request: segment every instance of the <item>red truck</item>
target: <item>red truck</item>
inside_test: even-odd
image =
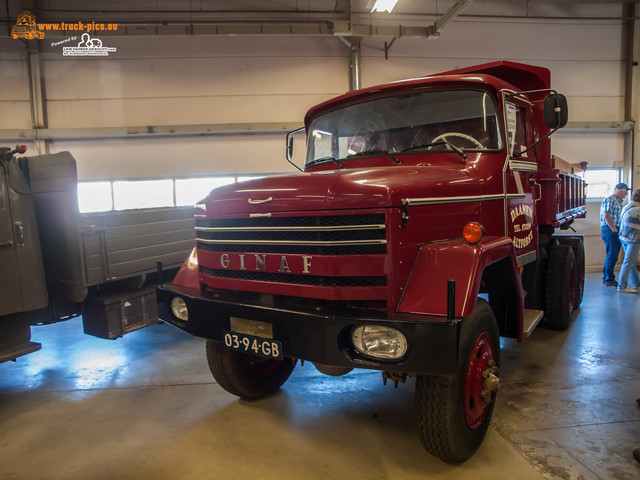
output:
[[[214,378],[224,389],[242,398],[258,398],[277,390],[290,376],[298,360],[313,362],[320,372],[339,376],[354,368],[375,369],[396,383],[414,376],[419,436],[425,449],[448,463],[458,463],[473,455],[486,434],[500,382],[500,336],[522,339],[542,320],[551,328],[566,329],[582,298],[584,279],[584,246],[579,235],[553,235],[586,214],[584,182],[579,176],[560,171],[550,152],[550,135],[567,123],[567,99],[551,89],[549,69],[501,61],[350,92],[311,108],[305,118],[307,144],[305,164],[302,173],[269,177],[218,188],[195,207],[196,246],[172,283],[158,286],[162,320],[191,334],[206,338],[207,359]],[[287,158],[291,163],[293,136],[287,136]]]

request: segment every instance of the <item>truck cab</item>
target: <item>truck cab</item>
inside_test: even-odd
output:
[[[259,179],[216,189],[196,207],[196,247],[172,283],[158,288],[162,319],[187,332],[207,339],[207,359],[218,384],[242,398],[257,398],[277,390],[290,375],[298,359],[313,362],[321,372],[336,376],[356,368],[377,369],[397,384],[414,375],[420,436],[426,450],[448,462],[457,463],[471,456],[485,437],[499,383],[499,336],[523,339],[544,316],[554,328],[567,328],[581,290],[576,258],[583,244],[556,239],[554,230],[584,215],[584,189],[577,177],[570,176],[577,187],[565,192],[572,198],[558,198],[561,176],[550,153],[549,135],[567,123],[566,99],[550,88],[549,70],[505,61],[350,92],[310,109],[305,118],[306,157],[300,173]],[[290,162],[294,146],[289,136],[286,154]]]

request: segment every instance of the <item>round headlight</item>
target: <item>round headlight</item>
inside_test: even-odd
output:
[[[183,321],[188,321],[188,311],[187,306],[183,299],[179,297],[174,297],[171,301],[171,310],[174,316]]]
[[[398,330],[386,326],[364,325],[355,327],[351,334],[352,343],[356,350],[363,355],[379,359],[398,359],[404,356],[408,348],[408,344],[404,335]]]

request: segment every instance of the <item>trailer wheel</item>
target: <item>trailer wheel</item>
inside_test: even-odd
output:
[[[207,358],[210,370],[214,378],[220,386],[230,393],[245,399],[256,399],[278,390],[286,381],[294,370],[297,360],[286,357],[282,360],[266,359],[227,349],[222,344],[207,338],[206,343]]]
[[[453,377],[416,375],[416,394],[415,398],[419,437],[424,448],[431,454],[450,464],[460,463],[471,457],[481,444],[486,434],[493,410],[498,387],[500,382],[498,377],[499,357],[499,335],[496,320],[489,303],[479,298],[474,313],[462,320],[457,376]]]
[[[576,277],[574,299],[574,309],[577,309],[580,305],[582,301],[584,292],[585,272],[585,257],[584,244],[582,238],[571,236],[557,236],[559,243],[563,245],[569,245],[574,253],[576,270]]]
[[[571,322],[574,310],[576,287],[576,263],[573,251],[569,245],[557,245],[551,251],[549,258],[549,263],[547,283],[546,314],[546,318],[545,325],[552,329],[561,330],[566,330],[569,326]]]

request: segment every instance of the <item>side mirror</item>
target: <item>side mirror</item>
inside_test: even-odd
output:
[[[287,136],[286,155],[286,157],[287,161],[291,162],[293,157],[293,135],[292,137],[289,133]]]
[[[546,126],[550,129],[555,130],[566,126],[568,119],[568,106],[566,98],[563,94],[553,93],[545,97],[543,105],[544,119]]]
[[[295,130],[288,132],[286,138],[286,159],[288,163],[289,163],[297,169],[303,171],[300,167],[293,162],[293,154],[294,134],[305,131],[305,127],[302,127]]]

